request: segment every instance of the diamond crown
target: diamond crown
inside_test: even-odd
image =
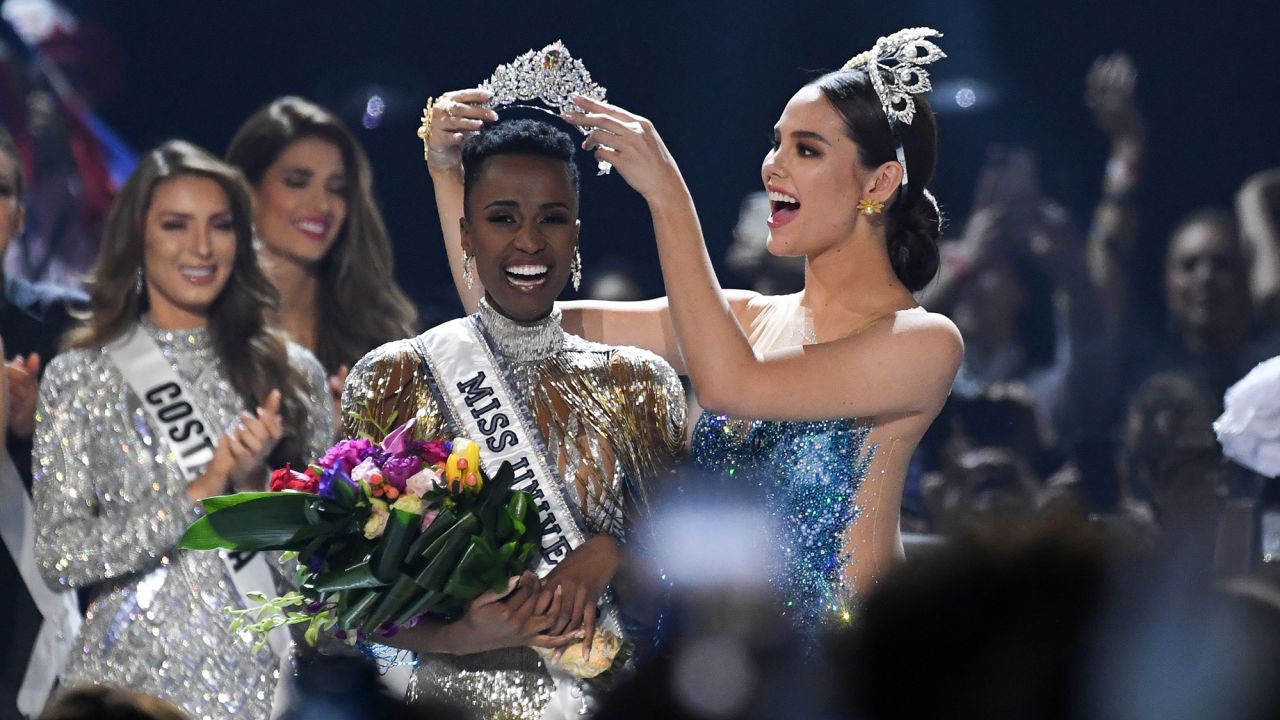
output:
[[[927,27],[906,28],[886,37],[879,38],[871,50],[859,54],[849,60],[841,69],[850,70],[866,69],[884,110],[891,122],[913,123],[915,105],[910,96],[932,90],[928,73],[924,66],[947,56],[936,44],[925,38],[942,37],[942,32]]]
[[[571,55],[559,40],[538,51],[529,50],[508,64],[500,65],[488,80],[478,86],[494,94],[485,107],[496,108],[517,105],[530,101],[539,101],[560,112],[577,110],[570,99],[573,93],[605,101],[606,89],[593,81],[583,63]]]

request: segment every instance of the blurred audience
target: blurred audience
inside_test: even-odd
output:
[[[773,255],[768,248],[769,231],[766,221],[771,212],[770,202],[765,192],[752,192],[744,197],[733,233],[733,240],[726,252],[725,261],[729,270],[739,277],[744,287],[766,295],[781,295],[797,292],[804,287],[805,260],[800,257],[785,257]]]

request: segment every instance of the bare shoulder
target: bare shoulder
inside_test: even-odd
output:
[[[962,337],[956,326],[948,317],[918,307],[898,311],[840,342],[844,351],[852,355],[865,356],[879,366],[894,365],[909,368],[919,380],[935,378],[949,387],[962,361],[964,349]]]

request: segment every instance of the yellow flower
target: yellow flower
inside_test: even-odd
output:
[[[483,484],[480,478],[480,448],[478,444],[464,438],[456,438],[453,442],[452,451],[447,460],[445,478],[450,488],[457,482],[461,491],[479,492]]]

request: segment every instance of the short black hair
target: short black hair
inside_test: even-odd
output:
[[[495,123],[465,141],[462,147],[462,165],[464,173],[464,204],[468,200],[474,181],[479,175],[483,165],[489,158],[500,155],[532,155],[558,159],[565,163],[572,183],[575,196],[579,193],[579,172],[574,159],[575,145],[569,135],[547,123],[528,119],[515,119]]]

